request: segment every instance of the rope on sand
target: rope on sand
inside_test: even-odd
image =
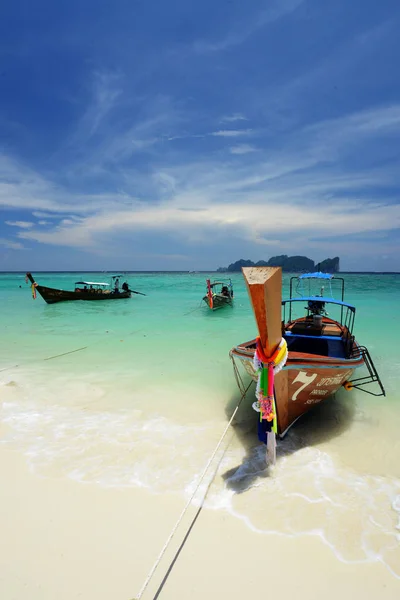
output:
[[[201,512],[206,498],[209,490],[216,476],[221,462],[230,443],[228,443],[223,452],[216,466],[208,484],[205,492],[201,501],[200,505],[187,530],[185,535],[170,564],[152,600],[157,600],[159,597],[178,558]]]
[[[193,492],[186,504],[157,558],[154,564],[146,578],[138,594],[133,600],[140,600],[162,559],[169,545],[193,500],[213,460],[225,437],[242,402],[252,382],[243,390],[242,395],[227,425],[207,463]],[[221,456],[214,473],[208,484],[200,506],[196,514],[187,530],[183,540],[167,570],[166,574],[163,579],[153,599],[156,600],[165,584],[170,573],[199,515],[210,487],[217,473],[218,468],[222,458]],[[228,446],[224,450],[225,453]]]
[[[2,369],[0,369],[0,372],[6,371],[11,369],[19,367],[18,363],[17,365],[9,366],[11,367],[6,367]]]
[[[30,362],[36,363],[34,362],[47,361],[56,358],[80,351],[88,348],[88,346],[87,346],[80,348],[76,349],[63,353],[52,356],[46,358],[38,359],[33,359],[32,361],[28,361]],[[0,369],[0,372],[2,372],[19,367],[20,365],[17,364],[12,366],[3,368],[4,369]]]
[[[97,345],[97,342],[93,342],[93,343],[83,347],[66,352],[48,357],[44,358],[36,358],[23,363],[23,365],[44,361],[46,361],[80,351],[91,347]],[[132,331],[132,332],[125,334],[116,333],[109,336],[109,338],[115,337],[121,337],[123,334],[125,338],[136,333],[138,333],[144,330],[144,328],[140,328],[142,329]],[[16,368],[21,365],[17,364],[11,366],[0,369],[0,372],[2,372]]]
[[[88,346],[80,348],[70,351],[60,354],[48,357],[43,359],[45,361],[49,360],[63,356],[80,351],[86,349],[87,349]]]

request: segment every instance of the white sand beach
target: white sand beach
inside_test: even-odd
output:
[[[3,475],[1,523],[2,539],[0,559],[0,597],[5,600],[68,600],[79,598],[90,600],[132,600],[138,593],[185,504],[183,498],[172,494],[152,494],[140,489],[108,489],[92,484],[83,484],[55,476],[43,478],[29,471],[25,458],[16,451],[2,447],[0,453],[1,471]],[[159,596],[164,599],[189,598],[196,600],[228,598],[238,600],[278,592],[284,598],[369,598],[394,599],[400,596],[400,582],[380,562],[344,563],[337,559],[331,549],[316,536],[290,537],[253,532],[244,522],[225,512],[203,508]],[[153,598],[177,548],[198,509],[192,505],[142,598]]]

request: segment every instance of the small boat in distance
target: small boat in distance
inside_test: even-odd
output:
[[[229,305],[233,305],[233,288],[231,280],[223,281],[220,280],[212,282],[208,278],[206,281],[206,288],[207,292],[203,299],[203,300],[211,310],[215,310],[223,307]]]
[[[78,281],[75,284],[75,289],[72,291],[51,288],[37,284],[30,272],[26,273],[26,281],[31,281],[32,295],[35,300],[37,291],[47,303],[51,304],[59,302],[81,300],[90,301],[109,300],[130,298],[132,293],[146,295],[130,289],[128,283],[124,282],[120,289],[119,282],[120,276],[112,276],[112,286],[104,282]]]
[[[353,332],[356,308],[344,301],[344,280],[326,273],[310,273],[290,278],[290,294],[288,299],[281,300],[282,276],[281,267],[247,267],[242,269],[257,324],[259,335],[256,339],[238,345],[230,351],[238,384],[242,382],[234,359],[239,359],[247,372],[258,384],[253,409],[257,411],[259,440],[269,444],[270,433],[283,437],[296,420],[317,404],[326,400],[342,387],[348,390],[355,388],[376,396],[385,395],[385,390],[367,349],[356,341]],[[338,284],[341,299],[334,299],[332,291],[332,283]],[[355,371],[366,367],[367,374],[355,376]],[[316,283],[319,289],[315,294],[311,289]],[[305,311],[302,316],[296,316],[296,310]],[[366,389],[369,385],[375,383],[375,388]]]

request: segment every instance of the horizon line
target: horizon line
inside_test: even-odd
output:
[[[40,270],[35,270],[36,273],[106,273],[106,274],[119,272],[123,274],[132,273],[174,273],[197,274],[209,273],[228,274],[241,273],[241,271],[227,271],[223,272],[216,270],[137,270],[124,270],[120,269],[110,270],[96,270],[88,269],[86,270]],[[334,275],[345,274],[400,274],[400,271],[339,271],[335,273],[331,273]],[[0,274],[25,274],[32,271],[0,271]],[[297,273],[301,271],[282,271],[285,273]]]

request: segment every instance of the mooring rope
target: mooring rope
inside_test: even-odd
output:
[[[26,362],[22,364],[24,365],[22,366],[27,365],[38,362],[51,360],[60,357],[86,349],[90,346],[86,346],[80,348],[69,351],[59,354],[44,358],[36,358]],[[11,366],[0,369],[0,372],[2,372],[16,368],[17,368],[21,365],[17,364]]]
[[[186,542],[200,514],[204,505],[205,500],[208,494],[210,488],[216,476],[221,462],[229,445],[230,441],[225,448],[214,470],[214,472],[208,484],[199,507],[195,515],[191,521],[190,525],[187,529],[186,533],[173,558],[157,590],[152,600],[157,600],[163,589],[174,566],[180,554],[183,549]]]
[[[57,358],[86,349],[99,345],[97,341],[91,343],[86,346],[48,357],[34,358],[30,360],[23,362],[22,366],[33,364],[39,362],[51,360]],[[140,328],[142,329],[132,331],[132,332],[126,334],[116,333],[110,335],[107,339],[121,337],[122,334],[125,337],[144,331],[144,328]],[[22,365],[16,364],[11,366],[0,369],[0,372],[8,371],[9,370],[20,367]]]
[[[203,308],[205,308],[205,305],[203,305],[203,298],[199,303],[199,305],[193,309],[185,313],[183,313],[183,316],[186,316],[192,314],[194,312]]]
[[[246,388],[243,381],[233,355],[230,353],[229,355],[232,361],[233,369],[236,382],[240,391],[242,395],[242,400],[245,395],[246,395],[248,390],[253,382],[253,380],[251,380],[249,384]]]
[[[63,356],[80,351],[88,348],[88,346],[86,346],[74,350],[48,357],[43,359],[45,361],[49,360]]]
[[[17,365],[14,365],[0,369],[0,372],[6,371],[12,369],[19,367],[18,363]]]
[[[186,504],[157,558],[146,578],[138,594],[133,600],[140,600],[162,559],[169,545],[192,502],[213,460],[225,437],[242,402],[245,397],[252,382],[252,380],[245,390],[244,385],[242,395],[227,425],[207,463],[193,492]],[[186,541],[195,521],[198,517],[201,507],[195,516],[184,537],[184,539],[168,569],[162,583],[153,599],[154,600],[158,597],[161,590],[166,581],[169,574],[183,546]],[[202,502],[203,502],[215,477],[217,469],[209,482]],[[217,466],[218,468],[222,456]]]

